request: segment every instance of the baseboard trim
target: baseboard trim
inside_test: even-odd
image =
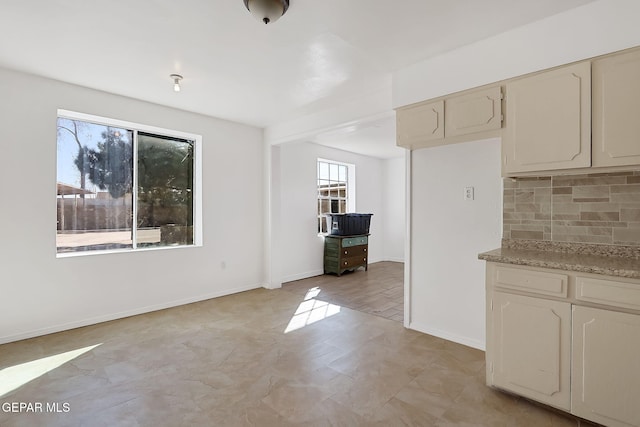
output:
[[[407,328],[414,330],[434,336],[440,338],[460,344],[480,350],[485,351],[486,345],[484,342],[455,334],[449,332],[426,326],[426,325],[414,322],[410,322],[409,327]]]
[[[301,273],[296,274],[287,276],[282,279],[282,283],[285,283],[293,281],[300,280],[308,278],[317,276],[325,274],[323,270],[313,270],[313,271]]]
[[[260,288],[263,286],[257,283],[256,285],[249,285],[202,295],[143,307],[94,317],[82,320],[60,324],[38,329],[0,337],[0,344],[4,344],[12,342],[73,329],[142,314],[202,301]]]

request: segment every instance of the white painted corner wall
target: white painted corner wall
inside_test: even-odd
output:
[[[494,139],[415,150],[411,156],[411,252],[410,275],[411,314],[409,328],[484,350],[485,343],[485,305],[484,262],[477,259],[479,253],[499,247],[501,243],[502,185],[500,174],[500,139]],[[473,201],[464,200],[464,188],[468,186],[474,186],[475,197]]]
[[[384,244],[383,249],[383,259],[387,261],[404,262],[405,241],[406,205],[405,183],[406,179],[406,172],[405,157],[384,160],[382,164],[382,210],[384,221],[382,225],[383,240]]]
[[[356,165],[356,211],[360,213],[372,213],[369,247],[369,263],[386,260],[403,261],[403,253],[397,249],[404,246],[404,198],[397,197],[395,193],[404,194],[404,164],[402,159],[385,160],[356,154],[308,142],[299,142],[272,146],[273,168],[271,175],[274,196],[272,211],[281,213],[273,218],[272,230],[277,230],[278,238],[272,245],[272,253],[280,259],[274,263],[271,287],[277,287],[286,282],[323,274],[323,261],[324,239],[317,234],[317,189],[316,164],[318,157]],[[402,226],[387,228],[389,220],[396,221],[398,217],[402,218]]]
[[[12,71],[0,69],[1,116],[0,139],[4,161],[0,173],[2,199],[0,213],[2,232],[0,251],[0,343],[26,338],[233,293],[262,286],[263,270],[263,137],[260,129]],[[203,193],[203,247],[195,247],[62,258],[56,258],[56,121],[58,108],[202,135]]]

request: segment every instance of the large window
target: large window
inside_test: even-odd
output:
[[[199,181],[199,136],[60,110],[58,115],[57,126],[57,233],[56,245],[58,254],[113,250],[196,245],[200,242]]]
[[[328,233],[328,225],[327,214],[334,213],[345,213],[353,211],[353,207],[355,203],[355,198],[353,193],[354,187],[354,165],[322,159],[317,159],[317,203],[318,225],[318,233]]]

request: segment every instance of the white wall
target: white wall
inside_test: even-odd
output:
[[[383,255],[384,260],[399,262],[404,262],[405,222],[406,224],[406,199],[405,188],[406,168],[404,157],[400,158],[383,160],[382,191],[383,198],[382,205],[384,221],[383,226],[383,236],[384,240]]]
[[[254,128],[58,82],[0,69],[1,116],[0,141],[3,157],[0,179],[3,198],[0,219],[2,230],[0,249],[0,343],[262,286],[263,250],[263,150],[261,130]],[[203,208],[204,226],[203,247],[63,258],[56,258],[56,115],[59,108],[203,135]]]
[[[493,139],[412,151],[411,176],[411,250],[410,273],[411,317],[409,327],[427,333],[477,348],[483,349],[485,344],[485,321],[484,262],[477,259],[478,253],[499,247],[501,242],[502,185],[500,175],[500,139]],[[475,201],[466,201],[463,197],[465,186],[473,186],[475,190]]]
[[[382,180],[383,160],[361,155],[306,142],[285,144],[273,148],[279,150],[280,170],[271,175],[279,175],[280,215],[279,224],[274,224],[272,228],[280,230],[278,246],[272,249],[281,254],[279,267],[273,267],[274,274],[272,286],[276,287],[283,282],[291,281],[323,274],[323,238],[317,235],[317,205],[316,161],[320,158],[354,164],[356,171],[356,211],[360,213],[373,213],[370,230],[369,257],[370,262],[382,261],[384,254],[384,243],[383,224],[385,220],[382,204]],[[280,278],[274,275],[278,270]]]
[[[640,45],[640,26],[637,21],[640,14],[640,0],[600,0],[503,33],[424,61],[397,71],[393,76],[393,88],[392,101],[394,108],[494,82],[596,56]]]

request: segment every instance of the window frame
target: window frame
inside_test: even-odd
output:
[[[193,244],[189,245],[142,247],[137,247],[137,228],[132,223],[133,248],[124,248],[57,253],[57,246],[55,244],[56,258],[99,255],[114,253],[121,253],[176,249],[199,247],[203,247],[202,182],[202,135],[195,134],[122,120],[62,109],[57,109],[56,123],[59,118],[82,121],[100,125],[109,126],[127,129],[133,131],[133,182],[138,183],[138,171],[137,162],[138,158],[137,147],[138,132],[142,132],[193,141],[194,145],[193,174],[193,225],[194,231]],[[132,209],[134,219],[137,214],[137,185],[133,185],[132,192],[133,196]],[[57,154],[53,161],[57,161]],[[55,168],[57,175],[57,164]],[[57,204],[57,195],[55,201]]]
[[[319,157],[316,160],[316,214],[318,218],[318,222],[320,220],[318,210],[320,198],[318,182],[320,180],[319,171],[319,166],[320,162],[341,166],[345,166],[347,171],[346,182],[347,182],[346,201],[346,213],[351,213],[356,212],[356,177],[355,164]],[[319,236],[325,236],[330,234],[330,228],[327,226],[327,232],[322,232],[321,228],[317,233]]]

